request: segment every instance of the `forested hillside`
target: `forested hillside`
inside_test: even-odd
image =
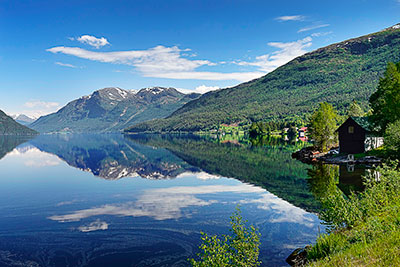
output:
[[[33,135],[37,134],[37,132],[25,126],[20,124],[13,120],[10,116],[6,115],[3,111],[0,110],[0,135]]]
[[[376,89],[379,79],[386,67],[388,61],[400,61],[400,24],[382,31],[328,46],[306,54],[295,59],[272,72],[260,78],[237,86],[207,93],[198,99],[188,103],[167,118],[155,120],[134,125],[125,131],[130,132],[159,132],[208,130],[214,128],[221,123],[282,120],[290,121],[300,118],[307,118],[319,102],[326,101],[333,104],[343,115],[353,99],[357,101],[364,110],[368,109],[368,98]]]

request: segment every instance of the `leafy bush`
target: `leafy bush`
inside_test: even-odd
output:
[[[385,132],[385,146],[389,149],[397,153],[399,153],[400,151],[400,120],[397,120],[396,122],[389,124]]]
[[[231,217],[231,231],[232,235],[223,235],[221,239],[216,236],[209,236],[202,232],[202,243],[199,248],[203,251],[197,254],[199,258],[197,261],[194,259],[190,259],[190,263],[195,267],[220,267],[229,266],[246,267],[259,266],[261,262],[258,261],[260,240],[260,235],[252,225],[248,230],[245,225],[246,221],[243,221],[239,208],[238,207]]]

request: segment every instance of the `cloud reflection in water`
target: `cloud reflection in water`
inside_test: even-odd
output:
[[[189,186],[181,186],[157,189],[152,189],[146,190],[139,196],[138,200],[115,204],[107,204],[97,207],[75,211],[71,213],[63,215],[56,215],[48,217],[51,220],[62,222],[68,222],[79,221],[86,218],[105,215],[138,217],[145,216],[158,220],[177,219],[183,217],[182,209],[195,206],[206,206],[219,202],[216,200],[206,200],[198,198],[197,195],[225,193],[227,192],[240,194],[245,193],[251,193],[259,198],[243,199],[238,203],[247,204],[256,203],[258,209],[273,211],[269,221],[273,223],[287,222],[302,224],[311,228],[314,221],[310,214],[303,210],[294,206],[259,187],[246,184],[240,184],[238,185],[225,185]],[[84,230],[95,228],[95,225],[88,225]],[[191,216],[186,214],[185,216]]]

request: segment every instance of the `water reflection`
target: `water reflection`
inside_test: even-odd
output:
[[[158,220],[177,219],[182,217],[182,209],[194,206],[207,206],[219,202],[216,200],[205,200],[198,198],[198,195],[225,193],[248,193],[263,192],[264,190],[247,185],[242,185],[233,186],[217,185],[191,187],[187,186],[183,187],[171,187],[167,188],[146,190],[139,196],[137,200],[118,204],[109,204],[98,207],[77,211],[70,214],[49,217],[49,219],[62,222],[79,221],[84,218],[102,215],[137,217],[146,216]],[[188,213],[184,216],[190,216]]]
[[[316,198],[320,200],[337,193],[342,193],[349,196],[352,193],[362,192],[365,188],[364,181],[365,177],[369,177],[371,176],[375,179],[379,179],[380,174],[370,166],[362,165],[351,165],[345,164],[339,165],[318,163],[320,164],[315,164],[308,170],[310,190]]]
[[[92,222],[88,225],[83,225],[79,227],[78,228],[79,231],[84,232],[89,232],[101,230],[107,230],[108,228],[108,223],[104,221],[97,219],[96,221]]]
[[[244,139],[234,143],[227,139],[180,136],[140,136],[124,137],[120,135],[49,135],[38,137],[11,150],[0,162],[0,265],[63,266],[187,266],[187,259],[195,253],[200,240],[200,231],[216,234],[227,233],[229,226],[229,217],[238,203],[242,206],[243,216],[258,227],[262,235],[261,258],[267,266],[282,266],[293,248],[304,246],[315,240],[320,224],[316,215],[307,211],[317,210],[318,206],[307,182],[307,166],[292,159],[290,154],[301,144],[289,145],[274,139],[259,145],[249,143]],[[120,179],[124,177],[142,177],[139,179]],[[106,179],[93,179],[94,175]]]
[[[55,166],[60,164],[61,160],[53,155],[54,154],[46,153],[41,151],[37,148],[31,145],[22,145],[24,146],[20,146],[13,150],[14,151],[9,152],[8,157],[20,157],[22,154],[24,158],[24,165],[28,167],[40,168],[42,167]]]
[[[107,179],[115,180],[125,177],[141,177],[151,179],[165,179],[174,178],[186,171],[199,171],[177,157],[165,150],[154,147],[143,146],[125,139],[122,135],[95,135],[43,135],[36,138],[29,143],[42,151],[54,154],[66,162],[71,166],[90,172],[97,176]]]
[[[307,182],[307,169],[306,165],[291,158],[290,153],[304,146],[304,142],[295,142],[290,145],[287,141],[269,136],[251,140],[241,139],[231,142],[229,136],[210,138],[189,135],[179,136],[141,135],[128,136],[116,135],[41,135],[28,143],[43,152],[50,153],[55,155],[72,166],[109,180],[116,180],[125,177],[140,177],[150,179],[169,179],[182,177],[187,173],[197,173],[199,178],[208,179],[222,177],[230,177],[260,186],[279,197],[288,201],[298,207],[311,211],[318,211],[318,204],[309,190]],[[24,163],[37,165],[54,164],[58,162],[39,158],[45,156],[39,156],[34,160]],[[34,154],[33,149],[29,152]]]
[[[322,200],[332,195],[336,194],[339,190],[337,186],[339,183],[339,165],[334,165],[319,163],[320,164],[315,164],[308,170],[310,190],[313,194],[318,200]]]
[[[267,137],[263,138],[263,143],[244,145],[238,145],[230,143],[221,143],[219,139],[210,139],[193,136],[172,136],[148,135],[144,136],[136,135],[125,137],[141,144],[161,148],[165,148],[191,165],[195,166],[208,173],[226,177],[231,177],[241,181],[257,185],[300,208],[310,211],[318,211],[319,205],[310,191],[307,181],[307,165],[295,160],[291,158],[291,153],[295,151],[300,147],[304,146],[304,143],[297,143],[294,145],[289,145],[283,140],[279,138]]]
[[[33,137],[31,136],[14,136],[4,135],[0,135],[0,159],[2,158],[8,153],[21,144],[22,144],[31,139]]]

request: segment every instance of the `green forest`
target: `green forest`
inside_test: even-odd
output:
[[[258,79],[230,88],[208,92],[198,99],[188,103],[165,119],[159,119],[134,125],[126,130],[126,132],[196,132],[194,131],[216,129],[219,124],[224,123],[228,124],[235,123],[249,124],[253,122],[262,121],[266,122],[271,121],[308,121],[310,115],[320,102],[329,102],[337,109],[340,115],[345,114],[354,99],[365,112],[369,109],[368,102],[370,95],[376,90],[380,77],[384,72],[389,61],[396,62],[400,60],[400,55],[397,51],[400,47],[400,30],[390,28],[382,31],[328,46],[306,54],[295,59],[272,72]]]

